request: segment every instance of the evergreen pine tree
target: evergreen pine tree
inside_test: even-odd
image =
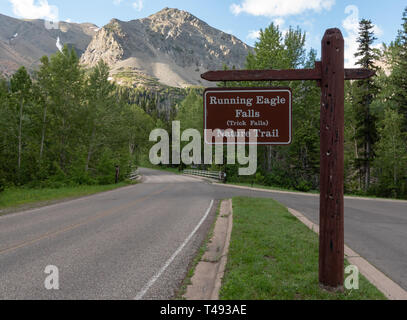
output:
[[[399,32],[395,44],[395,53],[393,57],[393,71],[391,76],[391,80],[394,90],[393,100],[396,104],[399,112],[403,115],[403,131],[407,133],[407,6],[403,13],[403,21],[402,28]]]
[[[370,106],[378,93],[379,89],[374,78],[360,81],[354,83],[354,110],[356,121],[356,128],[355,137],[358,144],[359,152],[359,159],[356,159],[356,164],[364,191],[368,190],[370,186],[370,179],[371,163],[374,158],[374,145],[377,140],[377,130],[376,126],[377,118],[370,110]],[[376,39],[373,32],[374,26],[370,20],[364,19],[360,21],[359,30],[359,37],[358,39],[359,47],[355,57],[359,58],[356,64],[365,69],[378,70],[374,63],[378,59],[377,52],[373,49],[372,45]]]

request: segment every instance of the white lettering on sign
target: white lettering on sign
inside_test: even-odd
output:
[[[229,138],[239,137],[238,130],[251,131],[257,140],[256,145],[287,145],[291,144],[292,138],[292,94],[291,89],[287,88],[207,88],[204,94],[204,129],[209,129],[216,133],[216,138],[223,139],[222,141],[213,141],[213,139],[205,139],[205,143],[217,145],[224,144],[234,144],[234,142],[230,142]],[[250,144],[249,136],[245,135],[241,142],[236,142],[236,144]],[[224,139],[228,139],[227,143]]]
[[[216,104],[223,105],[244,105],[248,107],[254,106],[253,105],[253,98],[242,98],[238,97],[234,98],[218,98],[214,96],[211,96],[210,99],[210,104],[213,105],[218,105]]]
[[[275,107],[281,104],[285,105],[284,104],[286,103],[286,99],[284,98],[280,98],[280,96],[275,97],[277,98],[272,98],[272,99],[262,96],[257,96],[257,104],[260,105],[269,105],[273,107]]]
[[[239,109],[237,110],[236,111],[236,118],[260,118],[260,112],[256,112],[255,110],[251,110],[245,111]]]
[[[215,130],[216,133],[218,138],[244,138],[244,137],[248,138],[252,137],[250,133],[250,131],[244,132],[246,131],[242,131],[224,130],[219,129]],[[252,131],[255,134],[256,138],[277,138],[280,136],[279,131],[278,129],[274,129],[270,131],[265,131],[258,129],[256,129]]]
[[[210,104],[213,105],[244,105],[248,107],[254,106],[253,105],[254,98],[242,98],[238,97],[234,98],[218,98],[214,96],[210,96]],[[256,103],[259,105],[269,105],[273,107],[286,104],[286,99],[279,96],[275,98],[270,98],[262,96],[256,96]]]

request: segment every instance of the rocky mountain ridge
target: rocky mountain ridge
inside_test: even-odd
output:
[[[112,69],[112,75],[117,81],[135,86],[143,86],[148,82],[155,81],[172,87],[200,86],[208,84],[200,78],[200,74],[211,69],[222,69],[225,64],[229,67],[243,68],[250,47],[232,35],[223,32],[214,28],[186,11],[175,9],[166,8],[146,18],[126,22],[115,19],[98,31],[81,59],[82,64],[93,66],[101,59],[107,63]]]
[[[127,22],[113,19],[108,24],[101,28],[89,23],[80,24],[63,22],[59,22],[59,29],[46,29],[43,20],[22,20],[0,15],[0,74],[9,76],[22,65],[31,71],[36,69],[42,56],[54,54],[62,45],[67,44],[75,49],[84,67],[91,67],[97,64],[100,59],[104,61],[111,67],[111,79],[126,87],[145,88],[179,87],[178,88],[210,85],[199,76],[208,70],[222,69],[225,65],[229,67],[244,68],[247,54],[253,49],[233,36],[212,27],[188,12],[176,9],[166,8],[144,19],[131,20]]]
[[[80,57],[84,52],[99,28],[95,25],[88,23],[81,24],[62,22],[59,23],[59,29],[46,29],[44,20],[22,20],[13,18],[0,14],[0,73],[7,76],[15,72],[20,66],[24,66],[31,71],[36,68],[39,63],[40,58],[45,55],[48,56],[58,51],[57,43],[59,37],[59,44],[62,45],[66,44],[75,49]]]

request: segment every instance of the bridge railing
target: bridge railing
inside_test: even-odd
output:
[[[129,180],[133,181],[138,179],[140,177],[138,169],[134,171],[130,174],[129,179]]]
[[[204,177],[216,180],[223,181],[224,177],[224,176],[223,172],[219,171],[212,171],[194,170],[184,170],[184,174],[197,176]]]

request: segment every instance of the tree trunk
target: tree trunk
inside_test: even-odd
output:
[[[64,171],[65,165],[65,120],[66,119],[62,118],[62,131],[61,129],[62,134],[60,138],[61,139],[60,142],[61,143],[60,150],[60,166],[63,171]]]
[[[355,137],[356,137],[356,128],[354,127],[352,127],[353,129],[354,145],[355,159],[359,159],[359,153],[357,141]]]
[[[40,154],[40,161],[42,160],[44,147],[45,135],[46,124],[47,110],[47,106],[46,103],[44,109],[43,122],[42,135],[41,139]]]
[[[272,167],[272,147],[270,146],[265,147],[267,148],[267,171],[270,172]]]
[[[367,191],[370,187],[370,162],[371,146],[369,140],[366,145],[367,150],[366,155],[366,161],[365,178],[365,191]]]
[[[366,133],[365,137],[366,141],[365,140],[366,145],[365,154],[366,158],[365,159],[365,191],[367,191],[370,187],[370,174],[371,142],[370,121],[370,104],[371,102],[369,96],[370,83],[368,79],[367,87],[366,108]]]
[[[23,107],[23,99],[21,99],[20,106],[20,116],[19,123],[18,142],[18,168],[20,172],[21,166],[22,146],[22,125]]]
[[[95,134],[95,128],[93,128],[91,138],[89,145],[87,159],[85,167],[85,171],[88,172],[89,168],[89,164],[93,153],[93,147],[92,149],[93,143],[93,142]]]

